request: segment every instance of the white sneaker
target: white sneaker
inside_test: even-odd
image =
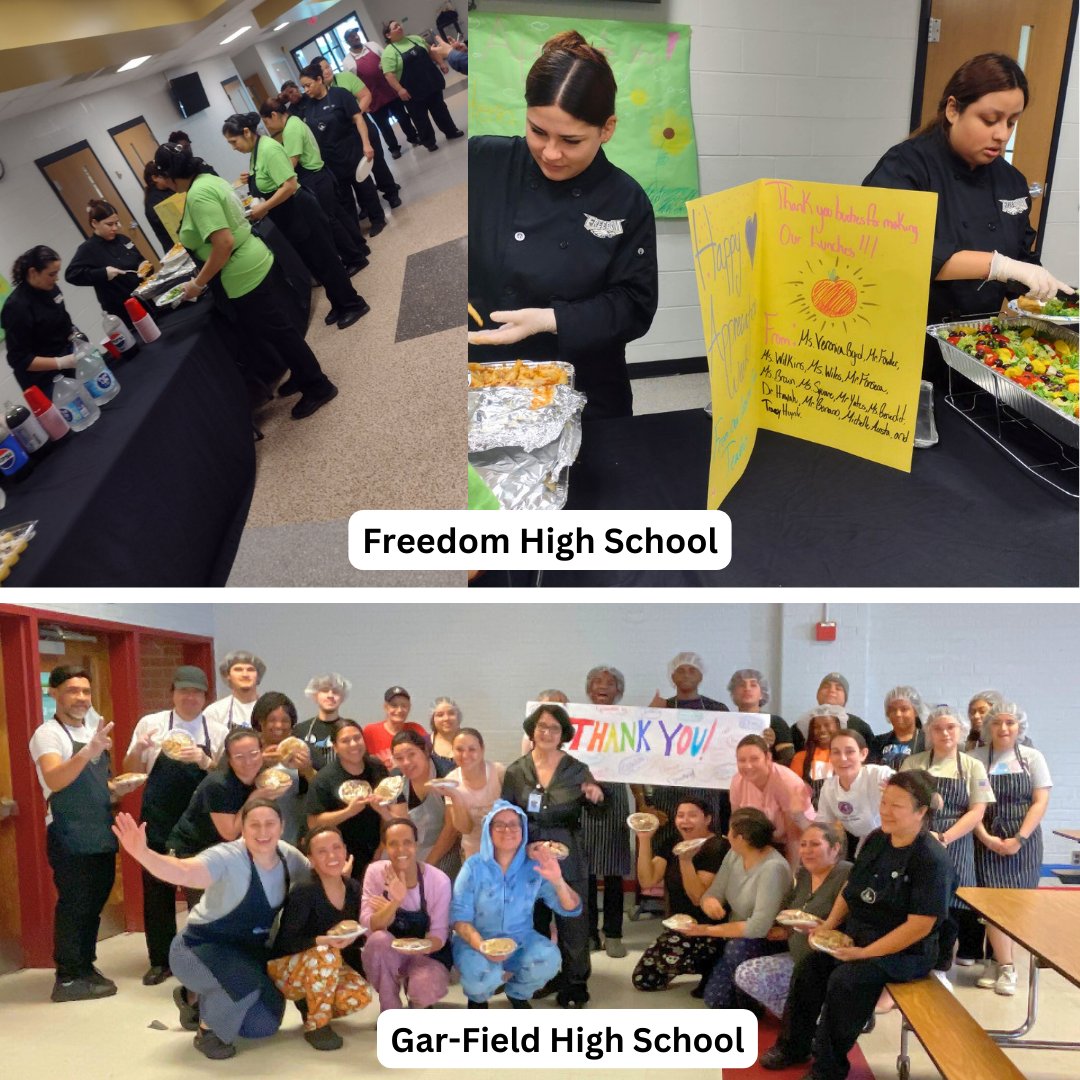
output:
[[[976,984],[979,988],[990,989],[995,988],[999,975],[999,966],[996,961],[987,961],[983,973],[977,980]]]
[[[948,979],[946,973],[938,970],[933,970],[931,973],[932,976],[938,979],[947,990],[955,996],[955,989]]]
[[[1016,991],[1017,977],[1014,965],[1001,965],[999,971],[999,975],[994,985],[995,993],[1005,996],[1013,996]]]
[[[970,967],[976,965],[976,960],[971,958],[965,958],[957,957],[954,962],[957,966],[966,967]]]

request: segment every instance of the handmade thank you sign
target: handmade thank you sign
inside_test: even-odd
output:
[[[764,179],[691,201],[687,206],[710,374],[713,422],[708,508],[716,509],[742,474],[761,427],[817,442],[905,471],[910,471],[925,331],[925,316],[937,198],[935,194],[795,181]]]

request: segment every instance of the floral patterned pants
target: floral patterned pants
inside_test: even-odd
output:
[[[345,1016],[363,1009],[371,1000],[371,991],[364,979],[343,961],[339,950],[328,946],[314,946],[306,951],[270,961],[267,966],[268,972],[277,987],[287,1000],[307,1000],[306,1032],[326,1026],[332,1019]]]
[[[684,974],[704,974],[709,971],[719,950],[720,939],[704,937],[690,937],[666,929],[643,954],[631,975],[634,988],[641,991],[659,991],[667,989],[676,976]]]

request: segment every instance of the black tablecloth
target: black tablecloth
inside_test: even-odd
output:
[[[1076,503],[1046,490],[937,397],[938,446],[915,451],[910,475],[825,447],[770,432],[760,432],[747,469],[721,508],[731,516],[733,553],[728,568],[716,571],[544,571],[542,587],[595,586],[1076,586],[1078,582],[1078,515]],[[706,500],[711,419],[699,409],[587,423],[579,458],[571,470],[567,510],[701,509]],[[507,574],[491,574],[477,580],[487,587],[507,584]],[[513,585],[532,584],[536,573],[512,572]]]
[[[25,482],[7,487],[7,506],[0,514],[0,527],[36,519],[38,532],[12,571],[7,586],[224,586],[236,552],[254,488],[255,454],[247,394],[235,363],[232,332],[207,298],[168,315],[162,322],[163,337],[113,367],[122,389],[89,430],[70,433],[45,456]]]

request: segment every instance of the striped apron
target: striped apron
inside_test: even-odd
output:
[[[975,854],[977,882],[980,886],[994,888],[1038,888],[1043,848],[1041,826],[1038,826],[1016,854],[1009,856],[1000,855],[977,843]],[[991,835],[1004,839],[1012,838],[1017,834],[1032,803],[1034,787],[1028,767],[1014,746],[1014,751],[1022,767],[1022,772],[991,775],[989,781],[997,802],[987,806],[983,825]],[[991,752],[988,764],[988,772],[993,760]]]

